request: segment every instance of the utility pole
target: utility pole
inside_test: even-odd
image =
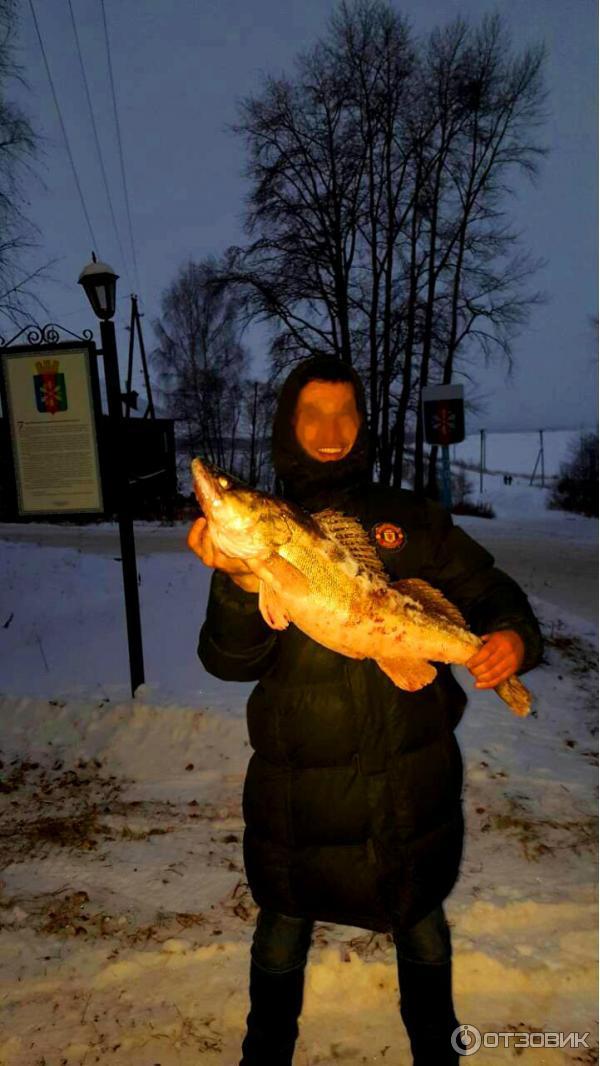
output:
[[[133,354],[135,337],[137,334],[147,399],[147,407],[143,417],[155,418],[155,411],[144,343],[141,326],[141,318],[136,295],[131,294],[131,305],[130,324],[127,328],[129,335],[128,367],[126,385],[126,395],[131,398],[132,392]],[[126,416],[129,415],[130,404],[128,403]]]
[[[541,465],[541,486],[544,487],[544,480],[545,476],[544,469],[544,455],[543,430],[539,430],[540,440],[540,447],[536,459],[533,471],[531,475],[529,485],[533,484],[537,468],[539,462]]]
[[[544,430],[539,430],[540,440],[541,467],[541,484],[544,488],[544,446],[543,436]]]

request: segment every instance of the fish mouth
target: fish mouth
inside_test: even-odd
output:
[[[230,485],[226,475],[204,462],[198,458],[194,458],[191,464],[194,492],[202,510],[206,515],[217,503],[217,507],[223,498],[227,489]]]

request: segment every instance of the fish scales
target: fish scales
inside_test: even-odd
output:
[[[329,540],[317,540],[297,525],[290,540],[279,549],[279,554],[307,576],[311,585],[309,599],[300,597],[296,609],[301,627],[310,634],[340,622],[342,616],[349,627],[355,627],[359,631],[340,640],[356,654],[361,645],[390,636],[385,627],[391,618],[396,621],[397,634],[402,640],[404,653],[411,648],[415,655],[430,653],[439,661],[466,661],[479,643],[478,638],[442,619],[437,622],[436,632],[431,633],[431,622],[413,601],[392,590],[375,574],[368,574],[358,565],[349,552]]]
[[[357,520],[329,511],[313,517],[285,501],[251,488],[195,458],[192,463],[194,487],[215,543],[226,555],[244,560],[259,579],[259,607],[268,625],[281,630],[291,623],[328,648],[352,658],[372,658],[397,686],[412,692],[431,682],[437,674],[434,662],[464,664],[482,644],[481,639],[469,630],[458,610],[437,589],[416,577],[390,585],[380,562]],[[496,691],[517,715],[528,714],[532,697],[515,675],[496,687]]]
[[[297,526],[289,543],[281,546],[279,554],[306,576],[310,584],[311,602],[310,606],[312,612],[317,605],[322,609],[344,614],[348,619],[362,592],[357,583],[358,567],[348,552],[341,550],[328,539],[317,541]],[[304,604],[299,603],[300,610]]]

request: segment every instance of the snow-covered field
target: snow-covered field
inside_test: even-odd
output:
[[[237,1065],[248,1005],[249,949],[256,913],[243,870],[241,792],[249,753],[243,705],[251,686],[222,683],[205,673],[195,655],[210,575],[185,547],[186,526],[167,528],[141,524],[136,528],[147,683],[130,699],[118,541],[114,527],[0,526],[0,722],[0,836],[0,1066],[70,1066],[96,1063],[135,1066]],[[486,480],[485,495],[496,509],[497,519],[455,518],[526,588],[547,640],[544,663],[525,678],[536,698],[534,714],[523,720],[513,717],[493,693],[474,691],[468,671],[456,669],[471,698],[458,732],[466,762],[467,843],[460,881],[446,905],[453,928],[456,1004],[459,1017],[485,1031],[588,1031],[590,1050],[482,1049],[473,1060],[480,1066],[517,1061],[534,1064],[597,1063],[596,1013],[597,521],[544,509],[544,494],[524,477],[505,488],[500,477]],[[389,936],[320,922],[315,928],[295,1062],[300,1066],[353,1062],[407,1063],[410,1059],[399,1013],[394,947]]]
[[[540,448],[540,439],[539,432],[485,432],[485,468],[492,472],[507,472],[524,475],[529,479],[534,471]],[[579,430],[545,430],[543,434],[544,456],[544,473],[546,477],[558,476],[561,464],[568,459],[572,446],[577,444],[581,432],[597,433],[597,426]],[[480,433],[471,433],[460,443],[450,447],[451,458],[479,466],[481,451]],[[541,473],[541,458],[538,462],[535,477],[539,480]],[[489,484],[488,476],[484,474],[484,486]]]

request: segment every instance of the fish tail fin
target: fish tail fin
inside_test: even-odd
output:
[[[523,717],[529,714],[532,700],[531,693],[515,674],[510,677],[496,686],[495,690],[498,695],[509,707],[518,716]]]

